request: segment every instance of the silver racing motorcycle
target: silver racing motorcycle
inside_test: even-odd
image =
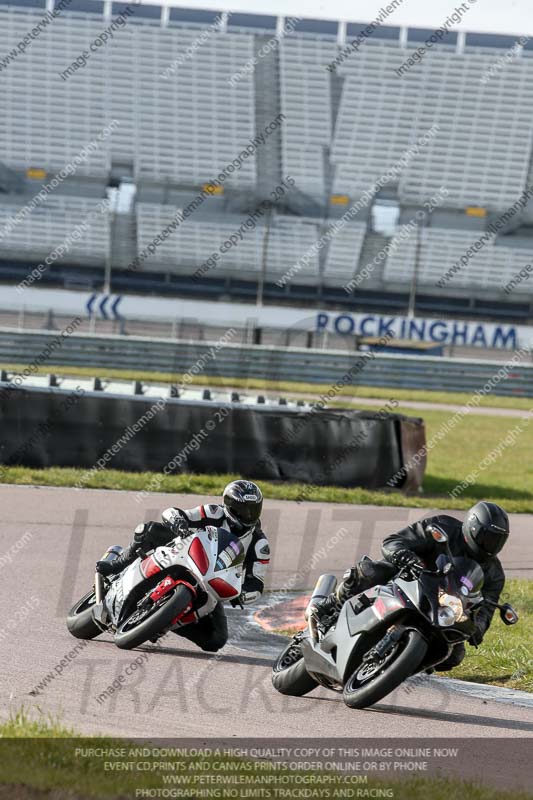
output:
[[[448,657],[454,646],[469,639],[475,629],[473,618],[477,607],[482,603],[483,572],[478,562],[462,557],[452,557],[445,532],[434,525],[432,536],[443,548],[437,557],[435,570],[423,569],[416,577],[405,569],[385,585],[376,587],[345,602],[334,624],[326,629],[318,624],[311,610],[318,600],[327,596],[337,585],[333,575],[323,575],[318,581],[306,611],[308,627],[296,634],[274,663],[272,675],[273,686],[284,695],[303,696],[319,685],[342,693],[344,701],[350,708],[365,708],[377,702],[393,691],[407,678],[421,671],[430,672]],[[504,624],[511,625],[518,621],[518,616],[510,604],[496,604]]]
[[[245,552],[241,541],[227,530],[209,526],[176,538],[165,546],[156,548],[150,555],[138,550],[138,558],[119,574],[104,578],[97,572],[93,589],[74,605],[67,617],[67,628],[72,635],[81,639],[93,639],[104,631],[113,631],[115,644],[122,649],[134,648],[149,640],[154,642],[169,631],[193,624],[214,610],[218,602],[227,600],[242,605],[238,599],[242,588]],[[108,549],[103,558],[110,561],[116,559],[124,549],[116,545]]]

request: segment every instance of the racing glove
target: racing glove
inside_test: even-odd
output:
[[[185,538],[190,534],[189,521],[181,510],[173,508],[163,512],[162,516],[164,523],[172,532],[175,537]]]
[[[476,628],[468,640],[470,645],[477,647],[482,643],[484,636],[484,629],[478,624],[476,624]]]
[[[101,574],[102,576],[107,577],[112,574],[115,574],[115,563],[112,561],[100,560],[96,562],[95,571]]]
[[[339,600],[334,592],[324,599],[318,601],[310,608],[309,615],[315,618],[319,622],[323,622],[333,616],[337,615],[342,607],[343,603]]]
[[[398,567],[400,569],[409,569],[412,575],[417,576],[424,568],[424,564],[417,554],[410,550],[406,549],[400,549],[391,554],[390,559],[394,566]]]

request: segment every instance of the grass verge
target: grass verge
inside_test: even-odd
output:
[[[509,579],[504,590],[504,600],[510,602],[518,612],[521,620],[514,626],[506,626],[501,622],[497,610],[492,624],[484,639],[482,646],[478,649],[467,647],[467,656],[461,665],[453,670],[452,677],[464,680],[522,690],[533,693],[533,654],[531,648],[531,632],[533,628],[533,581],[522,579]]]
[[[533,491],[530,487],[532,468],[527,450],[531,451],[531,443],[514,447],[515,458],[501,459],[501,463],[488,470],[486,479],[471,486],[461,495],[452,498],[447,494],[467,472],[462,470],[455,472],[453,464],[459,455],[466,463],[471,459],[472,451],[456,453],[451,446],[454,458],[451,464],[439,459],[436,468],[429,466],[424,484],[425,493],[416,495],[406,495],[398,491],[376,491],[359,488],[345,488],[294,483],[276,483],[260,480],[265,498],[303,502],[320,502],[435,509],[466,510],[480,499],[489,499],[502,504],[509,513],[533,513]],[[141,492],[153,485],[158,492],[177,494],[220,495],[228,482],[242,476],[234,473],[217,475],[187,474],[165,476],[161,473],[143,472],[137,473],[108,469],[93,473],[86,479],[87,469],[62,467],[37,468],[14,466],[2,468],[2,483],[20,485],[38,485],[62,487],[73,487],[81,481],[84,488],[119,490]]]
[[[379,781],[370,777],[360,788],[361,794],[343,779],[343,774],[323,771],[296,771],[283,767],[276,769],[269,761],[219,756],[185,757],[152,755],[134,756],[130,748],[146,747],[147,743],[134,742],[101,737],[77,737],[75,733],[54,722],[31,721],[26,714],[20,713],[0,727],[0,751],[4,756],[0,761],[0,786],[8,784],[13,797],[19,796],[19,786],[32,787],[45,791],[64,789],[73,800],[97,797],[131,798],[142,795],[138,790],[147,789],[147,796],[180,796],[192,799],[206,796],[205,776],[218,775],[222,778],[247,776],[241,788],[257,787],[257,797],[278,799],[281,786],[285,797],[302,797],[302,777],[313,778],[316,782],[306,782],[316,793],[304,796],[355,797],[392,796],[397,800],[477,800],[531,800],[533,795],[526,791],[510,791],[488,787],[469,781],[440,777],[410,776],[396,780]],[[164,768],[172,763],[181,764],[178,775],[198,778],[182,789],[182,794],[171,795],[172,789],[163,778],[177,773]],[[102,758],[76,754],[76,749],[110,748],[125,750],[125,755],[118,757],[109,756]],[[104,769],[104,761],[134,764],[132,769],[118,772]],[[330,788],[322,795],[320,780],[338,774],[338,781],[334,784],[337,794]],[[223,792],[232,786],[222,780],[220,797],[238,797]],[[198,748],[209,747],[209,743],[199,739]],[[223,769],[214,769],[215,763],[224,765]],[[150,761],[154,765],[153,771],[146,768]],[[27,789],[22,796],[33,797]],[[136,768],[136,764],[144,764],[142,771]],[[273,783],[265,782],[269,775]],[[263,782],[255,784],[254,777]],[[179,741],[172,746],[179,747]]]
[[[281,392],[288,395],[309,394],[318,398],[331,389],[331,384],[294,382],[256,379],[223,378],[219,376],[199,375],[193,377],[191,385],[249,390]],[[339,397],[351,397],[387,399],[393,395],[399,402],[403,400],[458,405],[466,404],[473,396],[467,393],[406,389],[394,389],[361,385],[345,386],[338,394]],[[179,383],[183,376],[170,373],[117,369],[76,367],[60,365],[53,365],[49,362],[46,366],[38,367],[35,372],[42,374],[53,372],[57,375],[77,377],[93,377],[97,375],[103,379],[134,380],[161,383]],[[524,410],[530,410],[533,406],[533,398],[516,396],[508,397],[493,395],[482,396],[478,406],[487,408],[491,407]],[[10,371],[22,371],[25,365],[17,364],[1,364],[3,368]]]

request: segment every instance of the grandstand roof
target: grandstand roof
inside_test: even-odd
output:
[[[326,4],[321,0],[190,0],[183,2],[176,0],[141,0],[141,8],[136,11],[136,17],[161,18],[161,8],[171,8],[171,20],[207,25],[221,10],[230,13],[230,25],[271,30],[275,29],[277,17],[302,17],[298,29],[302,32],[336,36],[339,22],[349,22],[348,34],[353,23],[363,26],[379,17],[380,13],[390,5],[391,0],[367,0],[354,8],[353,0],[331,0]],[[511,3],[503,4],[498,0],[466,0],[461,5],[470,7],[461,20],[450,25],[451,30],[469,33],[468,44],[480,46],[509,47],[517,37],[533,35],[533,7],[529,0],[515,0]],[[401,27],[429,33],[443,25],[453,11],[448,0],[408,0],[396,0],[398,5],[388,16],[389,25],[381,24],[376,32],[380,38],[396,37]],[[111,0],[73,0],[65,10],[76,11],[98,11],[112,4],[117,11],[128,3]],[[30,8],[52,7],[54,0],[0,0],[0,4]]]

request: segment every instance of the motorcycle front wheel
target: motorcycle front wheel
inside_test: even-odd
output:
[[[143,608],[137,607],[117,628],[114,640],[116,645],[122,649],[132,649],[157,636],[165,629],[169,627],[174,619],[187,608],[193,597],[191,590],[183,584],[179,584],[151,606]]]
[[[272,684],[277,691],[283,694],[293,696],[302,696],[308,693],[319,685],[307,672],[300,648],[298,643],[291,640],[290,644],[284,649],[277,659],[273,666],[272,675]]]
[[[343,690],[343,698],[346,705],[352,708],[365,708],[372,705],[382,699],[393,691],[408,677],[415,673],[420,665],[427,651],[427,643],[418,631],[411,629],[406,631],[403,637],[397,643],[391,653],[380,661],[376,660],[361,663],[347,681]]]
[[[92,639],[103,632],[94,621],[92,611],[96,601],[94,589],[78,601],[68,613],[66,622],[69,632],[76,638],[88,640]]]

